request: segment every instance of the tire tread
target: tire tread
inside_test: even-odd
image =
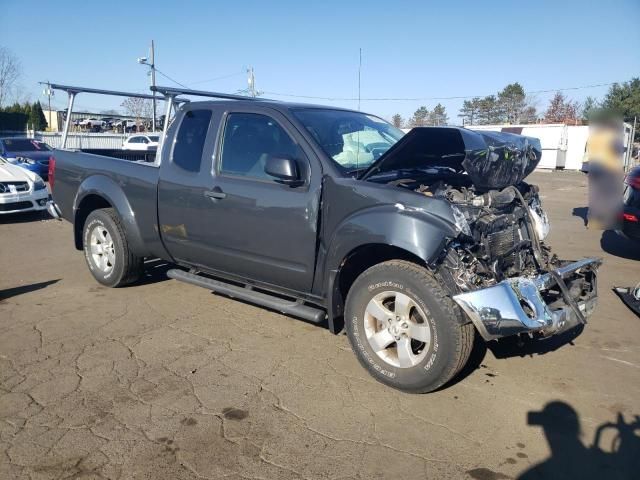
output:
[[[438,282],[435,276],[423,266],[404,260],[390,260],[375,265],[366,270],[361,275],[356,281],[382,268],[390,267],[400,270],[413,277],[420,283],[430,290],[447,316],[450,322],[456,322],[451,326],[454,330],[455,350],[451,353],[454,357],[448,368],[442,373],[437,382],[431,384],[427,387],[422,388],[402,389],[410,393],[427,393],[438,389],[454,378],[466,364],[470,356],[474,342],[475,330],[471,322],[465,322],[463,313]],[[366,369],[370,368],[358,356],[360,362]]]
[[[124,254],[122,259],[123,263],[123,270],[121,278],[112,285],[112,287],[119,287],[128,285],[135,282],[143,275],[144,269],[144,259],[133,254],[127,241],[125,230],[119,217],[114,208],[106,208],[98,210],[109,217],[115,226],[116,230],[115,234],[118,235],[120,243],[122,244]],[[89,219],[88,217],[87,224]]]

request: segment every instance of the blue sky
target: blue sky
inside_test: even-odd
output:
[[[149,83],[145,68],[136,63],[137,57],[146,55],[151,38],[156,42],[156,64],[161,71],[191,88],[233,92],[246,87],[246,66],[255,68],[257,88],[270,98],[291,99],[274,93],[328,97],[357,97],[358,49],[363,51],[361,93],[363,98],[414,98],[483,95],[494,93],[510,82],[520,81],[526,91],[543,90],[624,81],[640,74],[640,4],[639,0],[506,2],[498,1],[314,1],[186,1],[67,1],[54,5],[47,1],[1,0],[0,44],[10,48],[22,61],[24,72],[22,84],[32,100],[44,98],[37,83],[40,79],[83,86],[143,92]],[[388,118],[397,111],[407,118],[420,104],[431,108],[440,100],[362,101],[362,109]],[[117,100],[85,95],[77,99],[78,106],[100,109],[119,106]],[[566,92],[568,96],[580,102],[588,95],[603,97],[607,86]],[[455,124],[462,99],[441,100]],[[303,101],[356,108],[354,100],[317,100]],[[539,110],[544,110],[550,94],[536,94]],[[65,103],[61,93],[53,101],[57,106]],[[158,83],[172,85],[171,80],[158,76]]]

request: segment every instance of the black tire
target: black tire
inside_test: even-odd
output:
[[[125,230],[113,208],[93,210],[88,216],[83,229],[83,246],[85,258],[91,273],[98,282],[109,287],[121,287],[135,282],[142,276],[144,268],[143,263],[143,258],[137,256],[132,253],[126,239]],[[92,233],[96,229],[104,229],[112,241],[112,248],[108,249],[113,260],[110,267],[102,268],[95,259],[92,249]]]
[[[350,343],[359,361],[368,372],[380,382],[407,393],[424,393],[436,390],[453,378],[465,365],[471,352],[475,333],[473,325],[465,320],[463,313],[428,270],[411,262],[392,260],[375,265],[361,274],[352,285],[347,296],[345,311],[345,326]],[[428,327],[430,332],[430,341],[423,343],[409,338],[411,351],[415,365],[403,368],[398,365],[393,365],[388,361],[400,363],[398,350],[403,337],[411,336],[406,329],[396,337],[399,341],[379,350],[380,354],[375,352],[367,336],[385,330],[385,335],[395,335],[399,329],[391,330],[394,319],[387,319],[389,328],[384,328],[382,323],[366,312],[371,300],[385,298],[390,291],[403,294],[410,299],[408,317],[414,320],[413,324],[421,328]],[[395,311],[395,299],[388,307],[388,311]],[[427,318],[422,319],[420,309]],[[384,359],[379,355],[383,355],[390,360]],[[405,328],[408,322],[402,322]]]

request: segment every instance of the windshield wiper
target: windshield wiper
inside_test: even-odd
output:
[[[360,167],[348,170],[345,173],[350,176],[355,174],[355,177],[358,178],[360,173],[364,172],[365,171],[370,167],[366,166],[362,166],[364,167]]]

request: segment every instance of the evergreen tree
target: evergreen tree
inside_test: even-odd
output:
[[[483,98],[479,100],[478,107],[478,120],[477,124],[483,125],[495,123],[500,123],[500,112],[497,104],[497,100],[494,95],[490,95]]]
[[[585,100],[582,108],[581,115],[583,121],[588,121],[591,116],[599,107],[599,103],[594,97],[588,96]]]
[[[397,128],[402,128],[404,124],[404,120],[400,114],[395,114],[394,116],[393,114],[392,121],[393,125]]]
[[[633,123],[634,118],[640,119],[640,78],[634,78],[629,81],[621,84],[612,84],[602,103],[602,107],[606,110],[614,112],[623,117],[624,120]],[[635,141],[640,141],[640,128],[636,128],[636,132]]]
[[[30,118],[29,122],[34,130],[38,131],[42,131],[46,130],[47,122],[39,100],[32,105],[30,114]]]
[[[427,125],[430,113],[426,106],[422,106],[415,111],[413,116],[410,121],[410,125],[413,127],[419,126],[423,126]]]
[[[464,100],[463,105],[459,112],[458,116],[463,118],[463,125],[473,125],[477,124],[478,120],[478,116],[479,112],[481,99],[479,97],[475,97],[470,100]]]
[[[26,115],[27,119],[27,128],[29,129],[33,129],[32,107],[31,106],[28,102],[26,102],[20,107],[22,112]]]
[[[445,107],[439,103],[438,103],[430,114],[429,117],[429,124],[437,126],[447,125],[449,121],[446,111]]]
[[[523,87],[517,82],[512,84],[507,85],[503,90],[498,93],[497,102],[496,106],[498,107],[500,111],[501,123],[505,123],[516,124],[520,122],[523,113],[526,107],[525,94]]]

